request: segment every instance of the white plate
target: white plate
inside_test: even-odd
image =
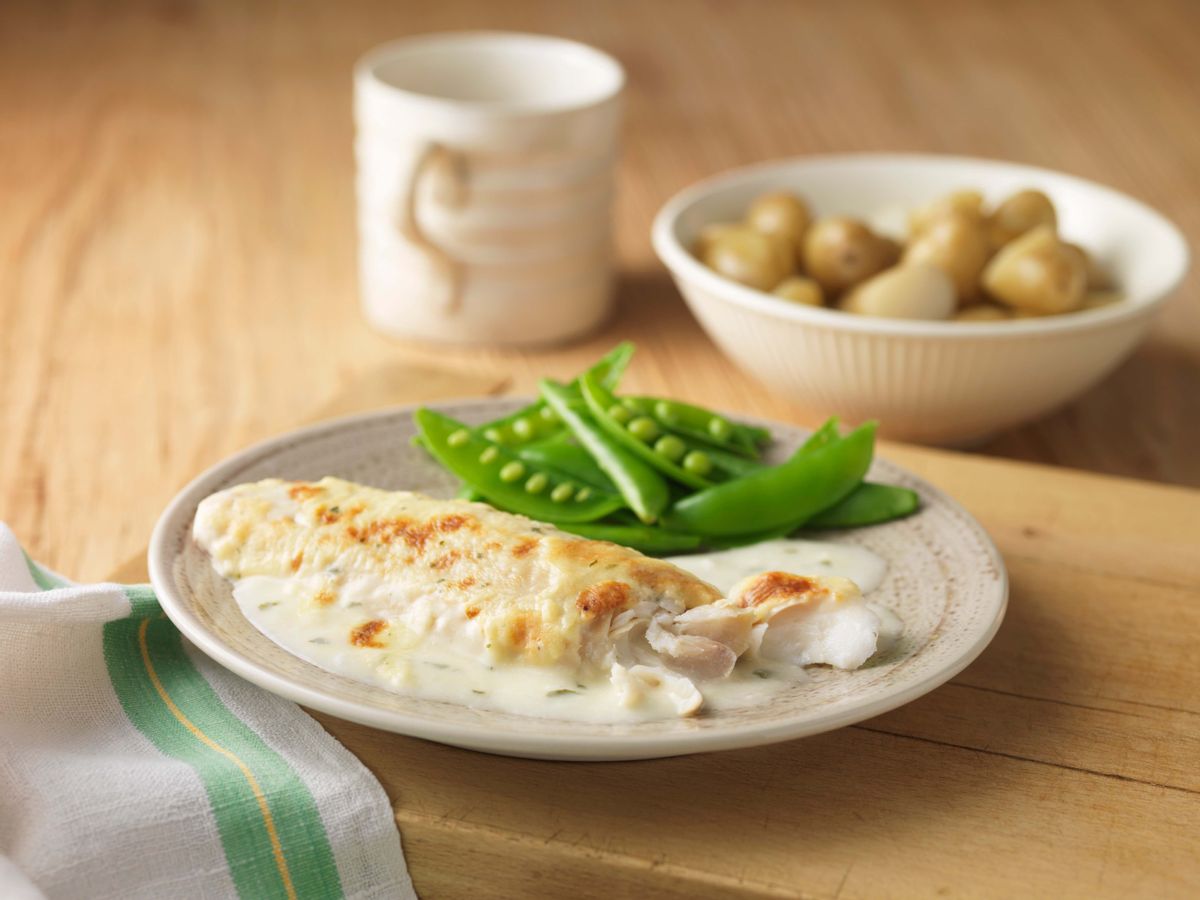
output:
[[[319,711],[386,730],[493,753],[548,759],[603,760],[650,758],[768,744],[823,732],[881,714],[929,692],[966,667],[990,643],[1004,615],[1008,579],[998,551],[976,521],[937,489],[892,464],[877,459],[871,478],[913,488],[920,493],[924,508],[917,515],[891,524],[837,533],[837,540],[867,548],[889,561],[888,575],[872,597],[896,610],[905,621],[905,637],[886,655],[851,673],[815,668],[813,681],[793,686],[762,705],[684,719],[613,725],[538,719],[405,696],[329,673],[288,653],[257,631],[239,612],[227,582],[215,574],[189,536],[196,507],[209,494],[235,484],[270,477],[306,480],[332,475],[387,489],[411,489],[437,496],[452,496],[457,481],[408,442],[414,432],[408,408],[342,419],[293,432],[242,451],[203,474],[182,491],[160,517],[150,544],[149,571],[163,608],[180,630],[211,658],[261,687]],[[441,411],[469,423],[481,423],[519,408],[520,400],[482,400],[440,405]],[[778,439],[770,455],[781,458],[806,436],[802,429],[767,422]]]

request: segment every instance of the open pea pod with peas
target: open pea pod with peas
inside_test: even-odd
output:
[[[510,415],[479,426],[468,426],[426,408],[418,411],[419,442],[464,482],[459,496],[486,500],[499,508],[545,521],[583,537],[610,541],[659,555],[738,546],[789,535],[797,530],[860,527],[908,515],[919,507],[919,497],[909,489],[862,481],[873,456],[874,424],[869,423],[841,437],[836,418],[825,422],[784,464],[769,466],[758,457],[770,434],[693,404],[648,397],[618,397],[613,391],[633,352],[632,344],[623,344],[568,384],[542,380],[539,400]]]
[[[618,443],[672,480],[696,489],[711,487],[715,482],[708,477],[712,472],[713,464],[708,454],[679,436],[662,430],[655,420],[647,416],[636,416],[611,393],[586,373],[580,380],[582,396],[596,423]]]
[[[536,466],[544,466],[564,473],[587,485],[613,493],[619,493],[612,481],[596,463],[593,457],[583,446],[576,442],[569,431],[564,431],[559,435],[544,440],[511,448],[519,458]]]
[[[771,435],[767,429],[734,422],[717,412],[692,404],[664,398],[631,396],[623,398],[622,403],[635,415],[649,417],[661,427],[677,435],[712,446],[757,459],[760,447],[770,441]]]
[[[664,525],[675,530],[718,538],[759,533],[801,522],[841,501],[862,482],[873,456],[875,423],[871,422],[859,427],[845,437],[833,437],[817,447],[812,439],[785,462],[690,495],[677,501],[664,517]]]
[[[609,477],[629,506],[643,523],[650,524],[657,520],[671,499],[667,483],[658,471],[595,423],[584,401],[575,397],[568,387],[548,379],[544,379],[538,384],[541,396],[560,418],[604,473]]]
[[[597,520],[627,505],[621,495],[580,483],[567,474],[546,466],[535,466],[522,460],[510,449],[487,439],[466,425],[431,409],[421,408],[413,415],[426,447],[433,456],[476,494],[500,508],[543,521],[561,523],[581,523]]]

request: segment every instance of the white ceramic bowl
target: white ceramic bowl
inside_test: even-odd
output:
[[[1185,276],[1189,252],[1180,231],[1162,215],[1126,195],[1073,176],[1011,163],[949,156],[864,154],[801,158],[743,168],[705,180],[673,197],[658,214],[653,227],[653,246],[706,331],[733,360],[773,390],[815,411],[838,414],[851,421],[879,418],[882,432],[892,438],[942,444],[967,444],[1050,412],[1099,381],[1129,354],[1144,335],[1156,310]],[[907,211],[956,189],[979,189],[990,204],[1024,187],[1046,192],[1058,208],[1060,232],[1098,257],[1111,272],[1127,299],[1107,307],[1057,317],[978,323],[913,321],[866,317],[792,304],[719,276],[694,258],[689,249],[705,224],[740,219],[752,198],[767,190],[789,189],[805,197],[817,215],[848,214],[866,218],[882,230],[902,233]]]

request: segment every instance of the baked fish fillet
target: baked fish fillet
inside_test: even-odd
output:
[[[688,715],[701,708],[703,683],[728,676],[740,656],[752,654],[800,665],[827,663],[854,669],[874,652],[879,624],[852,582],[839,578],[812,578],[771,571],[745,580],[724,599],[714,587],[671,564],[610,543],[583,539],[483,504],[380,490],[329,477],[316,482],[289,482],[273,479],[235,486],[206,498],[197,510],[192,533],[220,575],[235,581],[259,578],[282,579],[304,586],[300,608],[344,607],[359,616],[340,638],[347,648],[408,648],[423,642],[451,646],[501,671],[506,666],[560,667],[580,681],[609,679],[626,705],[636,704],[649,692],[668,697],[675,712]]]

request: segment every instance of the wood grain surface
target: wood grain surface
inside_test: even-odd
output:
[[[41,559],[83,578],[97,577],[140,546],[161,507],[188,477],[240,446],[288,427],[340,382],[390,362],[419,362],[529,389],[536,374],[567,374],[622,336],[636,337],[645,349],[630,383],[800,422],[813,414],[765,393],[723,359],[689,316],[649,247],[648,224],[660,203],[691,180],[736,164],[799,153],[851,150],[945,151],[1002,157],[1065,169],[1133,193],[1173,216],[1194,242],[1200,235],[1200,56],[1193,52],[1200,8],[1189,2],[780,2],[541,2],[337,3],[138,2],[51,4],[10,0],[0,6],[0,477],[0,514]],[[579,37],[614,53],[628,68],[630,85],[618,208],[621,279],[618,313],[601,335],[570,347],[537,353],[461,351],[402,345],[371,333],[357,313],[349,71],[357,54],[388,37],[427,30],[469,27],[528,29]],[[1200,472],[1200,312],[1193,273],[1135,358],[1085,397],[1047,420],[997,438],[984,452],[1196,486]]]
[[[814,414],[766,393],[723,359],[689,316],[649,248],[648,225],[659,204],[690,181],[728,166],[792,154],[853,150],[939,151],[1001,157],[1068,170],[1135,194],[1175,219],[1194,244],[1200,235],[1200,6],[1190,2],[693,2],[443,1],[436,3],[5,2],[0,15],[0,514],[37,558],[79,579],[99,579],[142,549],[159,510],[202,467],[313,415],[397,401],[529,389],[538,374],[567,375],[624,336],[641,345],[628,385],[797,422]],[[652,763],[566,765],[497,759],[322,720],[381,777],[394,800],[414,878],[426,896],[1170,896],[1198,894],[1200,687],[1192,648],[1200,623],[1200,493],[984,457],[888,446],[883,451],[959,497],[996,537],[1014,578],[1010,617],[989,652],[954,682],[915,704],[854,728],[777,747]],[[569,347],[527,353],[409,346],[374,335],[357,314],[349,67],[367,46],[410,32],[483,27],[550,32],[586,40],[619,56],[631,76],[620,183],[618,312],[601,334]],[[1071,407],[980,447],[981,453],[1200,487],[1200,313],[1193,273],[1133,359]]]

